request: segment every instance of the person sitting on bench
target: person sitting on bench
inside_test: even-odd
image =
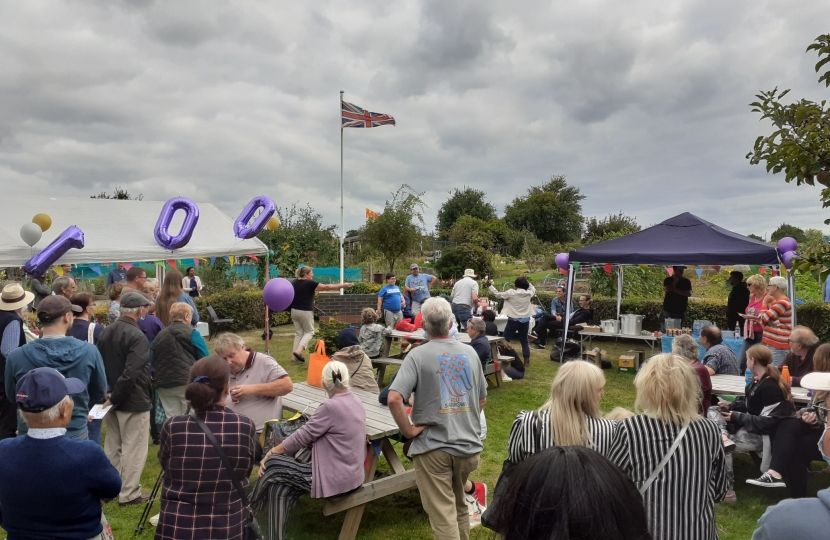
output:
[[[592,320],[594,316],[592,305],[591,296],[586,294],[579,297],[579,307],[571,314],[570,318],[569,327],[572,328],[576,325],[584,324]],[[565,323],[565,316],[556,315],[553,320],[549,320],[544,324],[536,328],[538,339],[534,344],[535,349],[545,349],[548,334],[557,331],[563,330]]]

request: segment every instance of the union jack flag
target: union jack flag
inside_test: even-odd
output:
[[[341,102],[341,112],[342,128],[367,128],[378,127],[384,125],[396,125],[395,120],[391,115],[366,111],[358,106],[342,101]]]

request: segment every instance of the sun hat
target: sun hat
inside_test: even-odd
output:
[[[471,269],[467,268],[469,269],[465,269],[463,276],[464,277],[475,277],[475,271],[472,269]]]
[[[86,390],[83,382],[76,378],[66,378],[56,369],[48,367],[34,368],[27,373],[16,383],[16,404],[24,412],[38,413],[48,409],[58,404],[68,395],[78,394]]]
[[[69,299],[61,295],[53,295],[45,298],[38,304],[37,311],[38,320],[43,323],[48,323],[61,317],[71,311],[75,313],[82,313],[84,309],[79,306],[72,304]]]
[[[14,311],[31,303],[34,298],[34,294],[24,290],[22,286],[18,283],[10,283],[5,286],[0,294],[0,310],[5,311]]]

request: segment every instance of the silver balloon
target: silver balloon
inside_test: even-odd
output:
[[[32,223],[26,223],[21,227],[20,231],[20,235],[22,239],[27,245],[31,247],[35,245],[41,239],[42,235],[42,231],[39,225]]]

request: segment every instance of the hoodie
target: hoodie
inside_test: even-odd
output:
[[[782,540],[796,538],[823,538],[830,526],[830,489],[825,489],[818,492],[816,498],[788,499],[768,508],[758,521],[758,528],[752,536],[752,540]]]
[[[7,361],[5,375],[5,388],[8,396],[16,396],[16,383],[30,370],[41,367],[53,367],[66,377],[77,378],[85,384],[86,388],[84,392],[72,396],[75,404],[71,421],[67,428],[67,436],[74,437],[87,433],[87,420],[90,404],[100,403],[104,401],[107,389],[106,377],[102,357],[95,346],[72,337],[63,337],[55,339],[47,338],[36,340],[17,349],[10,354]],[[18,430],[21,435],[29,431],[26,423],[18,416]]]
[[[349,386],[353,388],[358,388],[374,394],[379,394],[380,390],[375,379],[371,361],[361,348],[355,333],[354,328],[349,327],[340,332],[338,339],[338,346],[341,349],[331,356],[331,360],[339,361],[345,364],[349,372]]]

